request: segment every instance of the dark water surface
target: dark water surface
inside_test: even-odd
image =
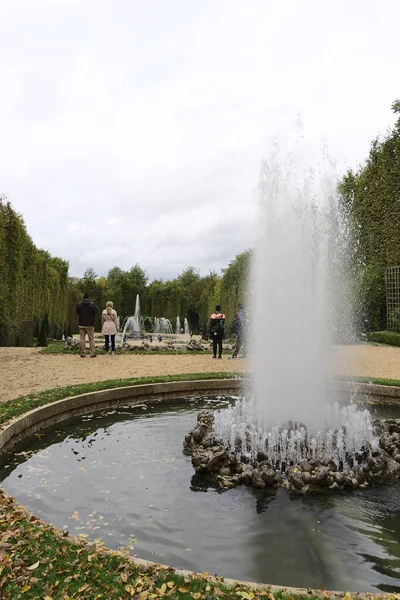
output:
[[[130,547],[131,554],[183,568],[242,579],[294,586],[367,591],[400,591],[400,486],[389,487],[319,496],[297,497],[282,489],[273,494],[244,487],[222,492],[206,486],[204,480],[195,477],[189,457],[182,455],[183,437],[195,423],[197,411],[205,406],[213,408],[226,405],[228,398],[204,398],[164,407],[156,404],[138,408],[124,407],[112,412],[96,413],[75,419],[30,438],[2,458],[0,477],[6,490],[31,511],[58,527],[91,540],[102,539],[109,548]]]

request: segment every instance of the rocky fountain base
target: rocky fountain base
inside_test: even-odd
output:
[[[214,414],[210,411],[203,411],[198,413],[196,426],[184,437],[184,452],[192,456],[192,464],[196,473],[213,476],[220,489],[228,489],[241,485],[246,485],[258,488],[272,488],[283,487],[299,494],[351,488],[364,488],[368,486],[380,484],[393,484],[400,480],[400,419],[373,420],[373,442],[365,446],[362,453],[358,453],[354,456],[346,455],[346,460],[338,463],[331,459],[315,457],[292,461],[288,464],[278,462],[274,465],[266,452],[258,451],[255,457],[250,458],[240,453],[240,440],[236,440],[235,453],[230,449],[229,445],[223,445],[216,437],[214,427]]]

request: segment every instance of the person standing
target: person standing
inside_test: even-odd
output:
[[[94,338],[95,319],[95,315],[98,309],[94,302],[90,301],[88,292],[84,296],[83,301],[77,304],[76,309],[79,319],[80,345],[81,355],[82,359],[86,357],[86,335],[88,335],[90,350],[90,358],[96,357]]]
[[[118,331],[118,319],[117,312],[113,308],[113,301],[107,301],[106,306],[102,313],[102,327],[101,332],[105,337],[105,349],[108,354],[110,347],[110,337],[111,339],[111,353],[114,354],[115,350],[115,336]]]
[[[213,347],[213,358],[216,359],[217,357],[217,347],[218,349],[218,359],[222,359],[222,341],[224,336],[225,314],[222,313],[220,305],[216,305],[215,312],[211,315],[210,320],[209,329],[209,333],[212,339]]]
[[[242,304],[239,304],[238,307],[239,308],[237,316],[233,320],[231,328],[232,332],[236,334],[236,344],[231,358],[236,359],[240,350],[241,346],[245,343],[245,338],[246,330],[248,323],[248,317],[246,312]],[[245,357],[245,354],[242,355]]]

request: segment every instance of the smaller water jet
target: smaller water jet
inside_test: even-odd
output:
[[[135,339],[142,338],[145,332],[144,320],[140,314],[140,299],[138,294],[136,298],[134,315],[125,318],[122,328],[123,340],[126,337],[130,337]]]
[[[159,334],[167,334],[172,335],[173,333],[173,329],[172,324],[170,320],[164,317],[155,317],[154,319],[153,328],[153,332]]]
[[[179,335],[180,335],[181,331],[181,325],[180,318],[178,315],[176,318],[176,334]]]
[[[188,321],[186,317],[185,316],[184,323],[184,332],[186,336],[190,336],[190,330]]]

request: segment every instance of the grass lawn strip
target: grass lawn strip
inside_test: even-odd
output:
[[[161,376],[117,379],[88,383],[56,388],[26,395],[13,400],[9,400],[0,404],[0,425],[5,423],[35,408],[66,398],[86,393],[123,387],[140,385],[154,383],[160,383],[178,381],[185,381],[215,379],[246,378],[250,376],[250,373],[240,372],[224,372],[216,373],[210,372],[204,373]],[[400,387],[400,380],[365,377],[341,377],[337,376],[332,378],[332,380]]]
[[[208,349],[200,350],[189,350],[183,344],[177,345],[176,349],[167,346],[149,345],[149,347],[139,346],[131,346],[129,349],[125,348],[118,348],[114,351],[117,355],[146,354],[163,354],[167,355],[196,354],[212,354],[212,343],[208,341]],[[50,340],[47,346],[40,349],[40,354],[80,354],[80,350],[79,347],[72,349],[65,348],[64,342]],[[106,354],[104,347],[96,347],[96,354]],[[232,348],[223,348],[223,354],[230,355],[232,354]],[[231,345],[235,343],[225,339],[225,343]]]
[[[188,374],[144,377],[136,378],[113,379],[104,381],[80,384],[65,387],[61,387],[30,394],[0,404],[0,424],[3,424],[33,409],[62,399],[87,393],[124,387],[155,383],[162,383],[178,381],[186,381],[216,379],[244,378],[247,374],[232,372],[224,372],[216,373],[210,372],[208,373]]]
[[[322,590],[299,594],[266,586],[262,588],[255,588],[242,585],[226,586],[222,577],[210,577],[208,573],[185,575],[177,574],[173,568],[157,565],[140,566],[125,553],[109,551],[98,544],[91,544],[65,534],[29,513],[4,491],[0,489],[0,599],[5,600],[93,600],[102,598],[113,600],[125,599],[142,600],[154,598],[165,598],[198,600],[235,599],[254,600],[266,598],[270,600],[282,600],[344,597],[344,593],[335,595]],[[198,379],[223,379],[240,376],[232,373],[205,373],[131,379],[123,379],[71,386],[28,395],[2,404],[0,422],[4,423],[33,408],[64,398],[88,392],[130,385],[174,381],[188,381]],[[346,593],[345,598],[389,598],[385,595]],[[400,381],[378,379],[371,382],[386,385],[400,385]],[[388,597],[399,599],[397,594]]]

